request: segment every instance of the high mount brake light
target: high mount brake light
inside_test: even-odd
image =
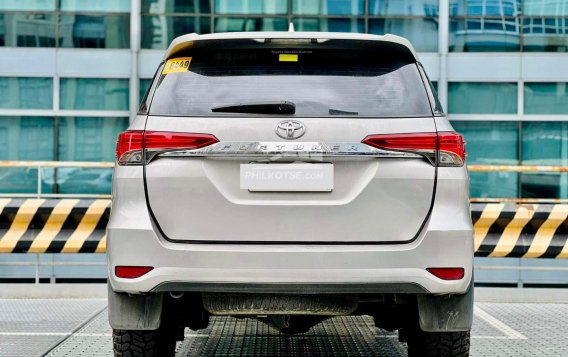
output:
[[[118,138],[116,152],[116,158],[118,165],[124,166],[127,165],[141,165],[143,162],[143,149],[155,155],[161,152],[180,150],[187,150],[196,149],[211,145],[219,141],[214,135],[207,134],[145,131],[133,130],[121,133]]]
[[[455,167],[463,166],[465,162],[465,143],[462,136],[454,132],[440,132],[436,133],[387,134],[369,135],[361,142],[373,147],[385,150],[399,151],[419,154],[428,158],[431,163],[436,163],[440,167]]]

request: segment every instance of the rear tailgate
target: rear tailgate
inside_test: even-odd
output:
[[[427,93],[412,53],[404,45],[375,41],[328,40],[324,41],[233,41],[225,40],[211,43],[195,41],[192,47],[164,64],[153,84],[154,91],[145,133],[159,132],[200,133],[213,135],[219,142],[198,150],[181,150],[176,153],[160,152],[148,158],[145,174],[149,206],[157,224],[168,239],[176,241],[289,243],[397,243],[410,241],[417,235],[429,214],[435,189],[436,167],[423,156],[398,152],[383,152],[379,155],[366,155],[374,149],[361,143],[368,135],[421,133],[436,136],[436,130]],[[269,113],[253,112],[246,113],[218,112],[212,108],[255,108],[261,105],[285,102],[295,111]],[[289,177],[306,177],[306,172],[315,172],[323,177],[321,182],[291,183]],[[253,182],[244,182],[243,177],[250,168],[267,172],[271,182],[259,182],[255,173],[248,172]],[[287,176],[282,182],[274,182],[274,177]]]
[[[435,168],[427,160],[415,158],[366,158],[353,156],[348,158],[325,158],[324,162],[333,164],[333,190],[329,192],[253,192],[240,188],[240,165],[265,161],[259,158],[255,160],[213,156],[209,157],[161,157],[150,162],[146,167],[147,194],[151,210],[164,235],[170,239],[185,241],[316,242],[404,242],[414,238],[428,215],[433,197],[435,181]],[[178,131],[194,133],[208,132],[213,134],[222,142],[250,142],[251,135],[247,128],[253,128],[255,140],[273,142],[278,138],[272,133],[279,120],[270,118],[188,118],[148,117],[147,130],[165,131],[174,127]],[[328,118],[304,118],[303,122],[308,130],[301,143],[321,142],[320,138],[325,137],[330,142],[359,142],[370,133],[377,134],[395,132],[425,132],[434,130],[433,119],[415,118],[381,120],[367,119],[342,120],[343,131],[332,130],[327,124]]]

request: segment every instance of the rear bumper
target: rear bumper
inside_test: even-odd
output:
[[[109,252],[109,267],[120,265],[149,265],[156,268],[138,279],[121,279],[114,276],[113,271],[109,272],[111,285],[115,291],[134,293],[166,290],[167,285],[173,290],[193,290],[191,284],[209,291],[262,290],[269,291],[277,284],[287,285],[293,291],[345,293],[351,285],[353,293],[365,290],[377,292],[410,292],[408,286],[416,286],[418,290],[437,294],[466,292],[471,276],[471,247],[467,245],[465,235],[438,234],[429,231],[417,245],[399,246],[282,246],[178,244],[161,241],[153,232],[114,231],[109,228],[109,240],[113,241]],[[445,281],[437,278],[426,271],[427,267],[464,267],[466,271],[465,277],[458,281]],[[450,257],[445,252],[452,252]]]
[[[143,189],[141,167],[121,167],[115,174],[113,207],[108,228],[108,244],[109,280],[113,290],[117,292],[140,293],[171,290],[272,292],[276,291],[315,293],[383,292],[449,294],[466,292],[472,275],[473,243],[466,189],[464,201],[463,182],[467,182],[467,172],[454,169],[451,173],[440,170],[436,199],[431,216],[418,238],[413,243],[385,245],[319,245],[203,244],[172,243],[162,238],[153,223],[147,208]],[[138,279],[120,279],[113,274],[116,265],[153,266],[153,270]],[[444,281],[427,272],[428,267],[464,267],[465,278],[455,281]]]

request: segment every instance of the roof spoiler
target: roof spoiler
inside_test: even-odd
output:
[[[194,33],[180,36],[174,39],[164,54],[163,61],[174,57],[180,52],[193,48],[198,41],[233,40],[245,40],[250,39],[254,40],[275,39],[302,39],[311,38],[316,39],[329,40],[333,39],[378,41],[395,43],[407,48],[410,52],[416,61],[418,60],[416,52],[410,42],[405,38],[393,34],[377,35],[350,33],[307,32],[234,32],[232,33],[220,33],[201,35]]]

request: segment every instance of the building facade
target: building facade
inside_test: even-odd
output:
[[[413,43],[455,128],[466,136],[469,164],[512,165],[568,165],[568,0],[96,0],[0,0],[0,160],[113,161],[116,135],[127,127],[169,42],[177,36],[190,32],[205,33],[232,31],[286,31],[291,21],[297,31],[336,31],[380,34],[391,33],[406,37]],[[568,198],[568,173],[472,172],[472,197],[509,198]],[[110,193],[111,170],[107,169],[43,168],[41,185],[42,192],[65,193]],[[38,185],[37,168],[0,168],[0,193],[35,193]]]

